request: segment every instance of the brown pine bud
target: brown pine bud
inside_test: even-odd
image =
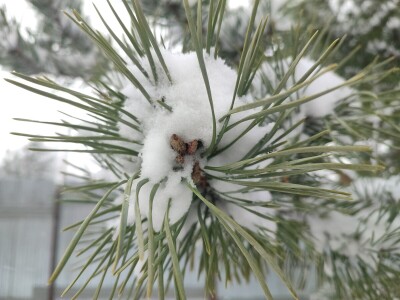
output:
[[[281,178],[281,181],[284,183],[289,183],[290,181],[289,182],[289,177],[287,176],[285,176]]]
[[[183,155],[178,154],[175,159],[176,163],[182,165],[184,164],[185,160]]]
[[[202,170],[201,169],[198,161],[196,161],[193,167],[192,175],[192,179],[195,184],[200,187],[205,188],[208,186],[207,180]]]
[[[186,144],[187,146],[187,154],[190,155],[194,155],[196,152],[198,148],[199,144],[198,140],[194,140]]]
[[[186,151],[186,145],[184,141],[178,135],[174,134],[173,134],[170,139],[170,144],[171,148],[175,151],[180,155],[185,155]]]

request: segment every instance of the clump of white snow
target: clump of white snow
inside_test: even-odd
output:
[[[309,215],[307,219],[311,234],[314,239],[314,244],[318,252],[322,253],[326,251],[335,251],[346,257],[355,264],[360,260],[369,265],[372,270],[376,270],[379,261],[378,254],[381,250],[389,249],[393,252],[397,248],[397,240],[393,233],[400,231],[400,219],[396,218],[392,221],[389,214],[382,214],[381,207],[386,205],[381,202],[385,194],[389,195],[392,201],[400,202],[400,187],[399,189],[400,178],[396,176],[388,180],[380,178],[358,179],[353,182],[351,189],[357,198],[364,201],[372,200],[368,207],[362,209],[353,215],[346,214],[335,211],[330,212],[324,215]],[[332,266],[329,262],[325,262],[325,270],[328,275],[332,272]]]
[[[315,118],[321,118],[333,113],[338,102],[347,98],[353,94],[353,90],[346,86],[342,86],[346,80],[338,75],[333,71],[325,71],[309,84],[289,96],[283,103],[287,103],[313,96],[320,93],[323,93],[333,88],[334,90],[305,103],[301,104],[290,116],[284,123],[282,127],[278,130],[277,135],[283,134],[285,131],[298,122],[308,117]],[[288,71],[292,62],[293,61],[289,58],[278,61],[265,61],[261,66],[253,82],[253,88],[252,93],[255,98],[262,99],[271,95],[278,86],[285,75]],[[307,57],[302,57],[297,65],[294,72],[289,78],[282,92],[295,86],[299,81],[314,65],[315,61]],[[285,137],[288,139],[301,136],[304,128],[304,122]],[[309,80],[321,71],[321,67],[317,67],[305,80]]]
[[[301,111],[300,114],[303,118],[305,116],[316,117],[323,117],[333,112],[336,104],[340,101],[350,96],[353,92],[351,88],[344,86],[317,98],[300,106]],[[295,94],[293,100],[314,95],[339,86],[345,83],[346,80],[338,75],[333,71],[329,71],[315,79],[315,80]],[[262,65],[259,76],[264,75],[270,82],[273,87],[277,87],[281,78],[289,69],[291,62],[289,58],[278,63],[272,62],[266,62]],[[286,85],[287,88],[294,86],[312,67],[316,62],[310,58],[306,57],[302,57],[296,66],[294,74],[289,79]],[[321,68],[317,68],[308,78],[309,79],[315,75]],[[256,84],[261,84],[259,77]]]
[[[134,182],[130,202],[128,223],[133,223],[135,200],[139,203],[140,214],[145,218],[149,216],[150,193],[155,184],[159,184],[159,188],[154,197],[152,214],[154,230],[160,230],[167,211],[170,223],[175,223],[187,213],[192,201],[192,193],[185,182],[193,183],[192,179],[196,168],[203,170],[207,164],[217,166],[240,160],[271,128],[272,124],[265,126],[256,126],[237,143],[209,161],[201,155],[211,143],[213,129],[212,114],[206,89],[196,53],[181,54],[163,51],[163,56],[173,82],[169,81],[162,68],[158,66],[158,79],[157,84],[153,77],[147,78],[134,66],[130,67],[131,71],[139,80],[150,96],[150,102],[140,92],[129,84],[122,91],[126,98],[124,108],[137,117],[142,125],[140,134],[125,124],[119,127],[121,136],[140,141],[143,145],[140,149],[136,146],[135,150],[139,151],[141,162],[137,164],[140,177]],[[223,60],[215,58],[211,55],[204,54],[205,63],[210,84],[218,134],[224,124],[217,121],[230,110],[237,76],[236,72],[225,64]],[[273,222],[252,217],[252,213],[235,205],[229,203],[220,206],[240,223],[251,228],[265,224],[271,232],[275,231]],[[220,142],[221,148],[229,144],[251,121],[244,123],[229,131]],[[170,144],[173,136],[183,144],[182,154]],[[247,103],[247,98],[235,98],[235,107]],[[136,199],[137,184],[144,179],[149,179],[141,188]],[[207,184],[209,189],[217,188],[217,181],[210,180]],[[249,193],[249,200],[258,201],[260,195]],[[151,74],[151,69],[147,61],[143,60],[143,67]],[[242,117],[243,113],[231,116],[231,123]],[[270,194],[264,191],[263,201],[270,201]],[[273,210],[267,210],[259,211],[273,217]],[[189,144],[196,142],[194,149],[189,150]],[[165,105],[161,105],[156,101],[162,101]],[[245,113],[254,113],[254,109]]]
[[[318,117],[322,117],[332,113],[338,101],[346,98],[352,94],[352,90],[347,87],[341,87],[337,89],[303,105],[301,107],[306,116]],[[333,71],[329,71],[316,79],[309,85],[301,91],[301,94],[305,96],[311,96],[341,85],[346,81],[334,72]],[[298,81],[316,62],[308,58],[304,58],[299,61],[295,71],[294,80]],[[311,76],[315,75],[315,71]]]
[[[264,203],[266,204],[272,200],[272,195],[267,191],[255,191],[244,193],[240,193],[238,186],[234,184],[217,180],[213,180],[211,184],[217,192],[228,195],[234,199],[241,199],[238,201],[220,201],[217,205],[235,219],[239,224],[248,228],[253,231],[257,231],[261,229],[266,229],[271,236],[276,232],[277,225],[275,221],[272,220],[275,214],[275,209],[261,206],[247,206],[239,201],[244,201]],[[254,211],[261,215],[253,214]]]

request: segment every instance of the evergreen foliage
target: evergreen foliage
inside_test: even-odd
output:
[[[34,74],[43,73],[76,78],[81,77],[87,79],[93,79],[97,78],[104,73],[107,67],[106,62],[96,47],[86,38],[84,34],[69,22],[65,17],[62,11],[67,8],[82,11],[82,2],[79,0],[68,1],[52,0],[33,0],[29,2],[37,14],[38,22],[37,28],[22,28],[13,17],[9,17],[5,6],[0,8],[0,36],[2,37],[0,43],[0,58],[2,66],[27,74]]]
[[[339,59],[356,48],[362,49],[359,55],[355,55],[347,61],[341,72],[342,74],[351,75],[365,67],[378,56],[383,59],[392,58],[395,60],[395,64],[399,64],[400,54],[400,28],[400,2],[397,0],[371,0],[367,1],[355,0],[321,1],[317,0],[309,1],[301,1],[294,2],[286,7],[286,12],[298,15],[297,11],[302,11],[302,20],[313,20],[306,22],[302,22],[304,31],[317,28],[326,28],[323,33],[331,39],[339,38],[346,35],[346,41],[334,57],[335,60]],[[385,79],[384,84],[392,84],[397,85],[398,82],[397,77],[392,76],[391,80]]]
[[[254,1],[243,35],[221,35],[223,31],[233,33],[243,19],[227,8],[224,0],[190,3],[186,0],[182,4],[168,1],[145,2],[143,11],[139,1],[122,0],[131,22],[128,28],[108,0],[111,11],[125,33],[122,39],[108,25],[109,37],[92,28],[76,9],[66,14],[101,50],[112,66],[110,73],[91,83],[97,95],[89,95],[62,86],[44,76],[32,77],[14,72],[15,78],[7,81],[38,94],[69,104],[87,113],[87,119],[73,119],[51,122],[23,120],[71,128],[77,134],[47,136],[19,133],[36,142],[81,144],[85,148],[66,148],[65,151],[90,152],[104,171],[100,179],[81,167],[74,166],[82,185],[65,189],[80,194],[82,203],[94,203],[94,209],[85,219],[67,228],[76,232],[49,281],[54,281],[74,254],[82,258],[81,271],[62,294],[68,293],[81,276],[85,281],[71,299],[77,299],[89,281],[98,280],[97,299],[106,275],[113,274],[115,282],[110,299],[119,295],[129,298],[151,297],[154,287],[163,300],[168,290],[174,288],[176,299],[186,299],[183,277],[195,265],[199,274],[206,274],[205,293],[215,294],[215,279],[229,284],[257,277],[266,299],[274,299],[265,278],[268,272],[276,272],[295,300],[308,278],[308,271],[315,270],[320,284],[328,287],[327,297],[334,299],[393,299],[398,296],[400,223],[398,218],[400,194],[395,184],[399,169],[396,154],[399,150],[400,132],[398,122],[400,107],[399,92],[387,78],[399,78],[394,59],[359,62],[357,53],[350,50],[345,38],[332,39],[325,26],[319,31],[304,29],[305,23],[281,32],[267,17],[268,7]],[[162,147],[158,148],[161,159],[177,162],[166,176],[154,181],[152,173],[162,174],[162,164],[155,166],[150,174],[145,164],[153,116],[172,116],[180,107],[164,94],[176,85],[184,92],[172,63],[189,56],[194,57],[205,97],[192,119],[206,107],[208,112],[209,141],[197,137],[166,136],[175,157],[163,156]],[[221,82],[213,82],[212,66],[219,61],[220,54],[234,68],[235,76],[233,92],[226,95],[228,109],[221,114],[215,92]],[[163,212],[158,203],[160,194],[168,194],[168,186],[177,175],[180,194],[172,194]],[[189,192],[189,207],[176,217],[182,209],[173,205]],[[186,55],[170,53],[166,48],[179,45]],[[163,25],[163,39],[153,33]],[[155,227],[160,218],[152,211],[162,211],[160,228]],[[227,157],[229,152],[240,156],[231,162]],[[357,71],[346,72],[346,67],[357,66]],[[346,79],[338,79],[334,72],[344,74]],[[151,14],[148,23],[145,13]]]

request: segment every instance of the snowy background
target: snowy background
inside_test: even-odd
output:
[[[41,120],[57,119],[58,110],[70,111],[70,108],[60,106],[60,104],[40,96],[34,94],[12,85],[2,80],[0,80],[0,87],[2,103],[2,107],[0,110],[0,162],[7,150],[15,150],[20,148],[27,143],[26,139],[19,137],[10,135],[9,132],[24,132],[27,124],[11,120],[14,118],[31,118]],[[9,1],[11,0],[0,0],[0,6],[5,5],[9,13],[14,16],[23,27],[27,27],[33,29],[37,27],[36,17],[34,12],[27,1],[21,0]],[[88,16],[93,27],[105,33],[106,29],[98,16],[95,12],[92,3],[96,4],[99,9],[105,12],[109,11],[106,1],[98,0],[92,1],[84,1],[84,13]],[[30,132],[39,131],[44,134],[53,132],[51,127],[30,124]],[[249,0],[230,0],[229,2],[231,7],[245,6],[248,5]],[[9,78],[13,77],[8,72],[12,70],[5,70],[0,66],[0,78]],[[110,18],[110,28],[115,28],[118,33],[120,27],[114,18]],[[123,7],[122,2],[115,1],[114,5],[116,9]],[[121,18],[127,17],[124,9],[120,9],[122,14]]]

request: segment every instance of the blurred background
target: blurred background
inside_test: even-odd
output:
[[[68,174],[69,170],[66,160],[72,161],[80,167],[89,169],[94,173],[98,171],[95,163],[85,154],[41,152],[33,152],[28,149],[40,147],[34,142],[28,142],[26,138],[9,134],[13,132],[51,134],[55,132],[63,133],[61,129],[34,123],[20,122],[12,119],[17,118],[51,121],[62,119],[67,113],[79,118],[79,113],[69,107],[14,86],[1,79],[0,84],[1,107],[0,112],[0,300],[29,300],[56,299],[73,278],[74,271],[73,264],[58,279],[54,285],[48,285],[47,280],[74,232],[61,232],[63,228],[80,220],[89,212],[92,205],[83,206],[60,202],[60,187],[65,184],[74,185]],[[0,0],[0,78],[12,78],[10,72],[14,70],[30,75],[43,74],[63,84],[87,91],[91,89],[84,84],[84,80],[94,78],[107,69],[107,63],[92,43],[70,23],[61,12],[63,9],[76,8],[87,18],[94,28],[106,33],[106,29],[93,9],[92,2],[105,14],[109,12],[106,1],[18,0]],[[400,18],[388,17],[373,28],[378,39],[368,48],[372,54],[390,51],[384,55],[399,55],[399,37]],[[351,11],[357,1],[328,1],[330,5],[324,6],[321,1],[315,1],[315,7],[321,7],[320,18],[324,18],[324,13],[337,17],[334,21],[337,30],[335,34],[346,33],[344,11]],[[217,288],[219,299],[263,299],[262,292],[257,283],[252,281],[246,285],[226,288],[222,285]],[[196,274],[190,274],[185,278],[191,299],[203,299],[202,278],[198,279]],[[285,1],[275,1],[269,6],[278,29],[287,26],[285,17],[280,18],[280,10]],[[276,277],[270,277],[270,287],[278,300],[290,299],[285,288]],[[247,9],[249,0],[229,0],[230,9]],[[96,285],[86,291],[80,299],[90,299]],[[307,287],[303,297],[308,297],[315,288]],[[110,27],[118,29],[116,21],[110,17]],[[354,39],[367,33],[363,32],[352,32]],[[362,27],[365,16],[360,16],[358,27]],[[114,1],[115,8],[122,7],[121,1]],[[398,6],[400,1],[382,1]],[[106,286],[111,290],[113,281],[106,281]],[[310,9],[305,11],[305,17],[312,17]],[[378,0],[370,3],[383,3]]]

